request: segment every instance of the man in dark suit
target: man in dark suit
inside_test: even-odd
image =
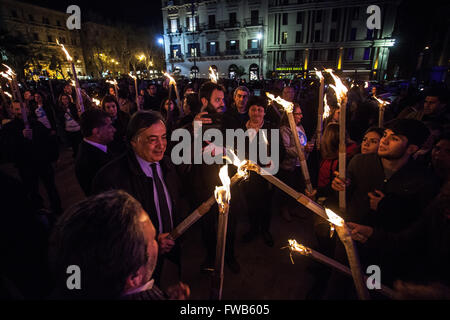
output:
[[[111,118],[106,112],[98,109],[91,109],[84,112],[81,116],[80,121],[81,131],[84,138],[80,145],[75,165],[75,171],[77,179],[84,192],[88,197],[91,193],[91,187],[92,181],[99,170],[111,160],[112,160],[112,156],[108,149],[107,145],[114,139],[115,128],[113,127]]]
[[[170,231],[179,223],[182,209],[180,193],[181,187],[176,170],[170,159],[164,155],[167,146],[166,127],[159,113],[152,111],[138,111],[131,119],[127,131],[127,139],[131,148],[125,153],[112,161],[100,170],[94,179],[92,188],[93,194],[112,189],[123,189],[135,197],[140,202],[154,224],[157,232],[157,239],[161,256],[155,271],[155,282],[159,282],[165,256],[179,266],[180,262],[179,246],[168,236]]]

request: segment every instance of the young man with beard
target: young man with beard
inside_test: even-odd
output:
[[[199,135],[198,128],[199,126],[203,132],[209,128],[213,127],[219,129],[224,133],[223,114],[225,110],[225,103],[224,99],[225,93],[223,86],[210,82],[206,82],[201,87],[199,91],[199,97],[201,104],[201,112],[194,119],[194,128],[193,136]],[[219,178],[219,171],[222,165],[214,164],[208,165],[203,163],[191,166],[189,174],[192,176],[192,182],[191,186],[195,200],[195,204],[199,205],[209,198],[214,192],[215,186],[222,184]],[[202,235],[203,241],[206,247],[207,255],[201,267],[202,272],[214,268],[214,259],[216,251],[216,243],[217,235],[216,231],[218,212],[218,208],[216,203],[207,214],[201,219]],[[235,273],[240,273],[240,267],[235,258],[234,251],[234,245],[236,225],[236,221],[234,217],[237,205],[235,191],[232,190],[231,199],[232,203],[229,215],[225,261],[229,268]],[[215,146],[214,150],[205,144],[204,152],[223,152],[222,146]]]

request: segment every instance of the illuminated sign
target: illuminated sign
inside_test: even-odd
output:
[[[278,67],[277,66],[276,71],[301,71],[304,69],[301,67]]]

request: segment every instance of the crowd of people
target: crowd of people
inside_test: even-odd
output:
[[[450,182],[450,111],[448,105],[448,90],[442,86],[433,86],[421,91],[412,87],[400,89],[394,100],[386,106],[384,121],[379,128],[377,96],[384,92],[382,87],[365,88],[364,82],[348,82],[346,110],[346,146],[347,174],[345,179],[338,174],[339,132],[339,106],[333,90],[327,86],[325,92],[330,111],[321,133],[317,130],[319,82],[315,79],[266,81],[251,83],[225,79],[215,83],[202,78],[195,81],[179,80],[177,87],[171,87],[168,81],[141,81],[137,96],[132,82],[122,78],[118,84],[118,90],[102,82],[81,84],[84,112],[80,111],[74,86],[65,83],[24,85],[23,107],[18,100],[2,100],[0,139],[1,161],[15,164],[20,180],[0,170],[2,214],[1,246],[3,254],[0,271],[0,295],[5,298],[58,299],[131,299],[135,300],[188,299],[190,291],[179,270],[173,285],[163,292],[159,287],[165,264],[170,262],[181,270],[181,239],[173,240],[169,234],[183,219],[213,195],[215,186],[222,184],[219,178],[220,164],[192,163],[174,164],[170,153],[175,144],[171,137],[175,129],[184,128],[194,136],[198,127],[203,129],[214,128],[222,132],[228,129],[251,131],[245,141],[246,148],[263,133],[262,129],[279,130],[279,141],[273,141],[270,134],[258,148],[270,150],[273,144],[279,146],[279,170],[276,176],[291,187],[341,215],[348,224],[357,247],[363,269],[370,265],[378,265],[382,271],[382,284],[395,287],[403,298],[425,297],[450,298]],[[272,214],[277,213],[288,223],[295,217],[315,216],[314,231],[317,241],[317,250],[347,265],[345,250],[336,235],[330,236],[330,224],[305,208],[298,210],[299,203],[252,171],[249,178],[232,188],[225,257],[226,266],[234,273],[240,273],[240,264],[235,255],[235,241],[249,243],[261,236],[267,248],[274,246],[271,224]],[[312,264],[310,271],[316,278],[308,299],[355,299],[356,295],[352,280],[322,265]],[[55,183],[54,163],[58,161],[62,148],[71,148],[76,178],[87,198],[67,208],[62,208],[60,195]],[[200,221],[206,255],[199,269],[205,273],[215,268],[218,208],[216,203]],[[293,114],[297,132],[292,132],[286,113],[278,103],[267,101],[266,91],[294,104]],[[295,141],[297,134],[307,161],[313,192],[307,190]],[[67,267],[77,265],[82,271],[81,290],[69,290]],[[247,231],[240,240],[236,238],[237,215],[248,217]],[[222,146],[204,140],[201,152],[215,154],[225,151]],[[339,211],[338,192],[346,189],[347,203],[345,212]],[[39,189],[39,180],[44,184],[50,206],[46,207]],[[229,176],[237,170],[229,165]],[[102,99],[97,105],[93,97]],[[179,90],[180,102],[174,90]]]

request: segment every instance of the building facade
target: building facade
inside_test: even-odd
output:
[[[85,76],[86,72],[83,54],[80,44],[80,34],[78,30],[69,30],[66,26],[66,20],[69,15],[65,13],[29,4],[11,0],[0,0],[0,28],[10,36],[22,40],[30,55],[29,59],[26,63],[25,75],[29,78],[33,76],[40,76],[44,75],[62,77],[61,72],[66,76],[72,74],[72,69],[60,47],[56,43],[57,38],[64,45],[72,57],[74,62],[77,74],[81,77]],[[6,57],[6,64],[8,57]]]
[[[164,30],[164,42],[166,65],[169,71],[190,77],[198,77],[207,78],[210,66],[218,72],[220,77],[231,78],[244,74],[251,79],[257,79],[264,71],[264,50],[267,28],[267,16],[268,0],[211,0],[209,1],[162,1],[162,7]]]
[[[315,68],[320,69],[324,67],[339,70],[344,74],[363,80],[373,79],[382,80],[385,76],[390,49],[395,43],[392,34],[394,28],[399,0],[389,1],[348,0],[334,1],[309,0],[214,0],[209,1],[163,1],[163,14],[166,63],[171,71],[190,77],[198,67],[199,77],[207,77],[210,64],[216,66],[221,76],[231,77],[234,66],[243,66],[250,80],[255,79],[255,73],[267,77],[290,77],[303,76]],[[379,17],[381,22],[379,29],[368,29],[366,21],[372,15],[367,13],[367,8],[372,5],[377,5],[380,9]],[[231,41],[238,45],[232,46]]]

